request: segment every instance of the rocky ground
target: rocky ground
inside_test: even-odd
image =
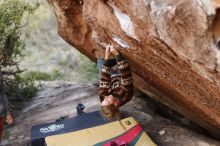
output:
[[[26,103],[19,117],[16,118],[15,125],[9,129],[10,133],[10,139],[9,137],[10,144],[7,144],[7,146],[25,146],[30,139],[30,130],[32,126],[37,124],[50,122],[55,120],[62,116],[68,115],[70,117],[76,116],[75,106],[79,103],[85,104],[86,108],[86,112],[94,111],[99,109],[99,101],[97,93],[97,86],[93,84],[79,84],[61,81],[55,81],[51,82],[42,82],[42,89],[39,91],[37,96],[33,98],[30,102]],[[214,140],[205,135],[205,133],[185,118],[162,106],[158,103],[142,94],[136,92],[135,96],[131,102],[122,108],[122,112],[124,116],[134,116],[141,124],[154,141],[156,143],[160,146],[219,146],[220,142]]]

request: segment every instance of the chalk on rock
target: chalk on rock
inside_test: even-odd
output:
[[[130,48],[130,46],[126,43],[128,42],[126,42],[121,38],[117,36],[113,36],[113,38],[112,39],[118,44],[122,47],[125,48]]]
[[[159,130],[159,135],[161,135],[161,136],[167,133],[166,132],[165,130],[161,130],[160,132]]]

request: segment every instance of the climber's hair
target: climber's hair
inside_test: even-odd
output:
[[[120,113],[118,107],[115,107],[114,104],[110,104],[112,105],[102,106],[101,107],[101,112],[104,117],[108,118],[112,119],[110,118],[115,118],[119,120],[121,117],[120,118]]]

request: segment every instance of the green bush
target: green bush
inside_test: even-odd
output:
[[[14,104],[10,104],[11,108],[15,106],[21,102],[25,101],[36,94],[37,88],[33,80],[25,80],[20,77],[20,75],[23,71],[19,67],[19,62],[17,59],[18,56],[22,56],[25,48],[25,44],[22,38],[22,30],[28,23],[29,14],[30,16],[40,4],[36,4],[35,6],[30,5],[22,0],[0,0],[0,83],[2,88],[0,92],[5,91],[9,100],[9,101]]]
[[[41,81],[48,81],[59,80],[63,79],[64,75],[58,70],[54,69],[56,70],[54,70],[50,73],[38,71],[31,71],[25,72],[22,76],[23,79],[26,80]]]
[[[16,79],[12,79],[7,81],[7,86],[5,88],[6,94],[7,92],[7,97],[9,97],[9,102],[11,103],[10,105],[12,110],[16,110],[21,108],[23,102],[27,101],[33,97],[36,96],[37,90],[38,92],[39,85],[37,84],[32,80],[27,80],[22,78],[18,76]]]

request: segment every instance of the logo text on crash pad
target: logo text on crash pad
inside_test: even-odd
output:
[[[53,125],[48,126],[40,129],[40,132],[43,133],[47,133],[56,131],[61,129],[64,128],[64,124],[60,124],[60,125],[53,124]]]

